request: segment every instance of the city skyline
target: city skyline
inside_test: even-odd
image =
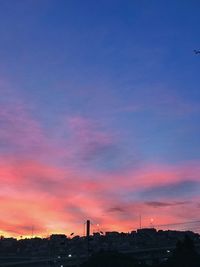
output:
[[[1,212],[0,233],[6,236],[31,236],[32,226],[36,235],[48,235],[48,233],[70,233],[77,229],[77,234],[83,234],[83,222],[87,219],[103,227],[103,231],[128,231],[139,227],[139,217],[142,216],[142,224],[146,226],[194,221],[199,219],[200,201],[200,104],[199,75],[200,55],[193,52],[200,49],[199,18],[200,4],[197,0],[187,1],[170,0],[163,3],[156,1],[103,0],[96,3],[92,0],[58,1],[53,0],[31,1],[0,1],[0,182],[0,206]]]

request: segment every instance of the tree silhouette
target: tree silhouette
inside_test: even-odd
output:
[[[196,251],[195,250],[194,244],[192,240],[187,236],[186,236],[183,241],[178,241],[176,247],[176,248],[171,258],[170,258],[165,266],[170,267],[199,267],[200,265],[200,257]]]

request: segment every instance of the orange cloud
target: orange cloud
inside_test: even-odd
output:
[[[27,106],[19,100],[17,105],[5,104],[0,103],[0,114],[4,123],[0,130],[0,137],[5,148],[0,155],[0,177],[1,181],[0,196],[0,206],[2,217],[0,224],[0,231],[8,235],[30,235],[33,226],[35,234],[42,235],[52,232],[63,232],[67,233],[74,232],[82,234],[83,224],[86,219],[90,219],[95,223],[99,223],[102,230],[121,230],[128,231],[139,226],[139,215],[142,215],[143,225],[150,226],[150,218],[154,218],[154,224],[163,224],[190,220],[197,217],[200,200],[198,196],[200,168],[199,161],[188,161],[177,164],[158,164],[154,163],[131,167],[117,171],[107,171],[82,163],[94,160],[98,163],[100,158],[107,159],[107,156],[114,158],[118,147],[118,140],[115,135],[105,130],[103,126],[94,121],[79,117],[71,117],[67,122],[67,127],[63,126],[64,137],[57,140],[48,135],[38,122],[29,114]]]
[[[93,171],[90,173],[82,173],[81,170],[56,167],[36,161],[29,161],[24,159],[10,160],[3,160],[0,165],[1,189],[1,197],[0,206],[3,217],[0,227],[1,231],[12,234],[21,235],[30,234],[31,229],[30,225],[33,225],[36,233],[41,235],[49,231],[54,232],[63,231],[67,233],[75,229],[78,233],[82,234],[82,223],[89,218],[95,222],[99,223],[103,229],[129,230],[138,226],[139,214],[143,214],[143,225],[150,225],[150,218],[153,217],[156,224],[170,223],[185,220],[189,220],[197,215],[199,197],[196,197],[195,201],[189,202],[181,196],[169,198],[168,195],[159,198],[161,200],[147,199],[143,200],[140,196],[140,192],[161,186],[171,185],[185,180],[198,181],[199,173],[199,166],[198,162],[192,162],[178,166],[147,166],[140,170],[134,170],[118,174],[98,173]]]

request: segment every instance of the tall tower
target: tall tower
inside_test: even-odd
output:
[[[86,223],[86,237],[89,238],[90,234],[90,220],[87,220]]]
[[[89,258],[89,253],[90,247],[89,249],[90,246],[89,242],[90,244],[89,240],[90,242],[90,220],[87,220],[86,223],[86,234],[87,248],[87,258]]]

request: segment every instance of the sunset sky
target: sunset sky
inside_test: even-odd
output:
[[[200,49],[200,0],[98,0],[0,0],[0,186],[0,235],[13,236],[29,236],[34,228],[34,235],[46,236],[52,233],[83,234],[84,221],[91,219],[94,231],[98,228],[103,231],[113,230],[122,231],[130,231],[138,227],[140,214],[143,227],[152,224],[164,224],[200,220],[200,54],[195,55],[193,49]]]

